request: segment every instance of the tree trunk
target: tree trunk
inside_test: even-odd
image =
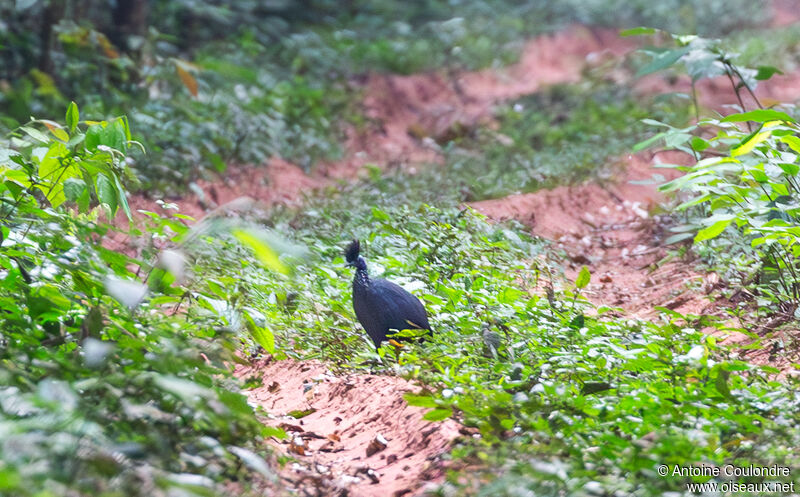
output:
[[[123,50],[131,50],[128,41],[131,36],[144,36],[147,26],[147,21],[149,10],[149,5],[148,0],[117,0],[116,5],[112,12],[112,19],[114,26],[114,30],[109,37],[117,47]]]
[[[39,36],[40,40],[41,50],[38,67],[40,71],[48,74],[52,74],[54,68],[51,53],[53,47],[54,33],[54,26],[63,18],[65,5],[63,0],[50,0],[44,9],[41,27]]]

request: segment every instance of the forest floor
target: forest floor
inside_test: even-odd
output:
[[[372,124],[366,131],[348,130],[344,159],[321,164],[310,173],[275,157],[266,167],[234,166],[224,181],[198,181],[199,191],[181,200],[182,213],[201,218],[213,207],[235,204],[235,200],[246,196],[266,204],[283,203],[299,205],[312,191],[360,176],[366,163],[388,168],[403,168],[408,172],[443,160],[437,144],[456,128],[491,127],[493,106],[504,101],[536,92],[549,85],[579,81],[585,70],[610,58],[619,58],[637,48],[636,41],[620,37],[615,31],[574,26],[565,31],[528,41],[518,63],[506,68],[444,76],[441,72],[407,76],[369,75],[362,80],[365,112]],[[400,496],[421,494],[428,485],[443,481],[449,444],[456,437],[470,435],[453,420],[431,423],[423,420],[424,409],[407,405],[402,395],[421,387],[393,376],[362,374],[333,375],[324,363],[263,360],[235,369],[239,378],[260,378],[261,386],[247,391],[251,403],[260,405],[272,415],[268,422],[284,428],[290,439],[271,442],[279,454],[293,459],[284,465],[280,477],[300,495]],[[721,295],[719,279],[715,274],[699,272],[691,261],[672,256],[664,244],[669,220],[659,214],[658,205],[666,200],[652,184],[640,184],[657,172],[668,177],[672,169],[654,169],[661,163],[682,163],[688,158],[673,152],[635,154],[618,158],[612,166],[613,176],[600,181],[470,203],[471,207],[494,220],[516,219],[566,254],[565,275],[569,281],[586,265],[593,276],[585,294],[594,304],[618,308],[620,314],[643,319],[654,317],[658,306],[693,315],[719,314],[726,301]],[[773,78],[758,88],[759,97],[766,101],[793,101],[800,98],[800,70]],[[736,100],[727,79],[704,81],[697,90],[702,106],[724,113]],[[689,81],[681,78],[670,82],[656,76],[633,81],[633,75],[620,70],[610,76],[631,85],[642,94],[689,90]],[[776,23],[791,21],[794,12],[786,2],[776,2]],[[142,196],[131,200],[132,208],[152,208],[152,201]],[[749,357],[752,361],[770,362],[767,353]],[[734,334],[728,340],[741,341],[747,337]]]

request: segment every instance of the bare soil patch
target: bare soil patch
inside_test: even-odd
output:
[[[578,186],[564,187],[472,203],[473,208],[495,220],[515,219],[531,227],[534,234],[553,241],[567,256],[564,276],[571,282],[583,266],[587,266],[592,274],[592,279],[584,294],[598,306],[621,307],[629,316],[646,318],[652,316],[654,306],[664,306],[683,313],[700,314],[710,305],[705,295],[714,288],[715,276],[698,273],[685,261],[675,260],[659,264],[667,255],[667,247],[661,243],[669,234],[664,218],[652,214],[665,199],[657,190],[655,183],[645,184],[631,183],[651,180],[656,173],[670,180],[679,174],[675,169],[658,169],[653,166],[658,163],[687,164],[690,157],[674,152],[628,156],[619,166],[617,178],[605,183],[591,183]]]
[[[427,483],[442,483],[445,467],[441,455],[446,453],[453,439],[458,436],[460,425],[452,420],[429,422],[422,419],[425,409],[409,406],[402,397],[405,392],[420,390],[410,382],[397,377],[365,374],[333,375],[324,364],[314,361],[282,361],[260,360],[250,365],[237,367],[235,373],[238,378],[259,377],[263,385],[247,392],[250,402],[261,406],[274,417],[269,423],[282,428],[289,434],[289,440],[271,442],[278,452],[294,459],[280,470],[281,478],[306,495],[364,497],[417,495]],[[299,412],[310,413],[297,419],[288,414]]]
[[[438,72],[412,76],[368,75],[365,85],[365,105],[367,116],[379,123],[379,132],[370,141],[371,145],[366,155],[412,162],[430,161],[431,153],[420,140],[427,137],[436,140],[445,136],[456,127],[470,129],[491,119],[493,107],[500,102],[533,93],[548,85],[579,81],[589,61],[603,57],[621,56],[637,46],[629,39],[620,38],[614,30],[592,29],[582,26],[572,26],[564,31],[535,38],[527,43],[521,53],[519,62],[503,69],[493,69],[449,75]]]
[[[800,0],[773,0],[771,4],[773,13],[772,25],[776,27],[784,26],[800,22]]]

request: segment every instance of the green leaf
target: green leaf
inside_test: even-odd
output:
[[[698,151],[702,151],[706,149],[710,146],[709,142],[697,136],[693,136],[690,141],[691,146],[693,150]]]
[[[279,259],[278,255],[269,244],[264,241],[256,234],[250,230],[234,229],[231,233],[242,243],[251,248],[260,262],[270,269],[285,274],[289,274],[289,268]]]
[[[765,183],[769,182],[769,179],[767,175],[762,171],[758,169],[752,169],[748,170],[748,172],[754,179],[756,182],[761,183]]]
[[[281,428],[264,425],[261,429],[261,435],[266,438],[271,437],[278,438],[276,439],[282,440],[288,438],[286,432]]]
[[[287,413],[287,415],[296,419],[300,419],[316,412],[315,408],[312,407],[304,410],[294,410]]]
[[[664,137],[668,133],[664,132],[659,132],[653,136],[634,145],[632,149],[635,153],[636,152],[643,150],[647,148],[660,139]]]
[[[438,404],[436,403],[436,399],[429,395],[420,395],[409,393],[403,394],[403,396],[407,403],[411,406],[430,408],[436,408]]]
[[[578,275],[575,281],[575,286],[580,289],[585,288],[590,281],[591,275],[587,267],[583,266]]]
[[[655,56],[652,61],[643,67],[636,73],[636,78],[657,72],[671,66],[690,51],[689,46],[663,52]]]
[[[692,233],[679,233],[674,235],[673,235],[664,240],[664,245],[670,245],[689,239],[693,238],[695,235]]]
[[[104,138],[103,144],[122,152],[127,151],[127,143],[126,128],[121,119],[118,119],[106,126],[103,138]]]
[[[448,418],[452,416],[452,409],[439,408],[430,411],[425,414],[422,418],[428,421],[440,421]]]
[[[73,133],[79,122],[79,112],[77,104],[73,100],[69,105],[66,112],[66,123],[69,129],[70,133]]]
[[[730,372],[724,369],[719,368],[715,380],[715,386],[716,390],[726,398],[731,400],[735,400],[735,397],[732,396],[730,389],[728,385],[728,380],[730,376]]]
[[[64,183],[67,178],[74,177],[79,174],[79,170],[73,165],[62,160],[68,153],[66,146],[62,143],[54,141],[41,161],[39,168],[39,173],[41,184],[37,186],[44,192],[48,200],[53,207],[57,207],[63,203],[66,199],[64,192]],[[68,165],[61,165],[64,163]]]
[[[764,132],[757,133],[752,136],[745,142],[739,146],[731,150],[731,156],[735,157],[741,155],[745,155],[751,152],[757,146],[761,143],[767,140],[771,134],[768,130]]]
[[[69,201],[77,203],[80,198],[86,189],[86,185],[84,180],[79,178],[68,178],[64,183],[63,188],[65,197]]]
[[[372,214],[374,218],[380,221],[385,222],[389,222],[391,221],[391,217],[386,213],[376,207],[372,207]]]
[[[703,241],[715,238],[720,234],[730,225],[734,218],[724,219],[716,222],[710,226],[700,230],[697,234],[694,239],[695,242]]]
[[[113,219],[118,207],[118,202],[116,190],[113,181],[104,174],[98,174],[96,180],[96,191],[99,202],[107,205],[110,211],[110,215]]]
[[[800,138],[792,135],[781,137],[780,141],[787,144],[794,152],[800,154]]]
[[[578,314],[576,317],[571,320],[569,324],[572,328],[576,329],[580,329],[584,327],[585,325],[585,316],[582,314]]]
[[[254,340],[270,354],[275,354],[275,340],[274,335],[271,330],[265,327],[258,326],[248,312],[245,312],[244,315],[247,328]]]
[[[760,109],[747,112],[734,114],[724,117],[720,122],[744,122],[749,121],[758,122],[779,121],[783,121],[792,123],[797,122],[791,116],[783,112],[770,109]]]
[[[792,176],[796,176],[800,171],[800,165],[795,164],[791,163],[778,163],[779,167],[783,170],[786,175]]]
[[[133,221],[132,216],[126,196],[126,192],[121,183],[117,175],[111,172],[117,192],[119,202],[123,209],[129,221]]]
[[[692,138],[693,136],[687,133],[679,132],[672,132],[666,134],[665,139],[665,146],[670,149],[680,147]]]
[[[86,132],[85,146],[88,151],[95,151],[97,148],[97,146],[103,144],[102,141],[101,136],[103,132],[103,127],[99,124],[94,124],[89,126]]]
[[[46,120],[40,120],[48,129],[54,137],[64,142],[68,142],[70,138],[68,134],[59,124],[52,121]]]
[[[45,143],[49,143],[50,139],[45,134],[38,130],[34,128],[26,126],[19,128],[25,133],[36,140]]]
[[[118,118],[117,122],[119,122],[121,126],[125,140],[126,141],[131,141],[132,139],[129,122],[126,115],[123,115]]]
[[[623,37],[645,35],[649,35],[656,34],[659,30],[649,27],[635,27],[637,28],[632,28],[620,31],[619,35]]]
[[[777,68],[772,66],[759,66],[756,73],[755,78],[757,80],[766,80],[770,78],[776,74],[785,74]]]

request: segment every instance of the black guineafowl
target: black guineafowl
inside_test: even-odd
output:
[[[424,306],[419,299],[398,285],[383,279],[371,279],[368,274],[365,260],[360,255],[360,244],[358,240],[353,240],[346,249],[345,254],[348,266],[355,267],[356,271],[353,282],[353,307],[359,321],[375,345],[376,349],[380,347],[381,342],[387,340],[387,335],[393,333],[391,330],[418,329],[430,330],[428,319]]]

